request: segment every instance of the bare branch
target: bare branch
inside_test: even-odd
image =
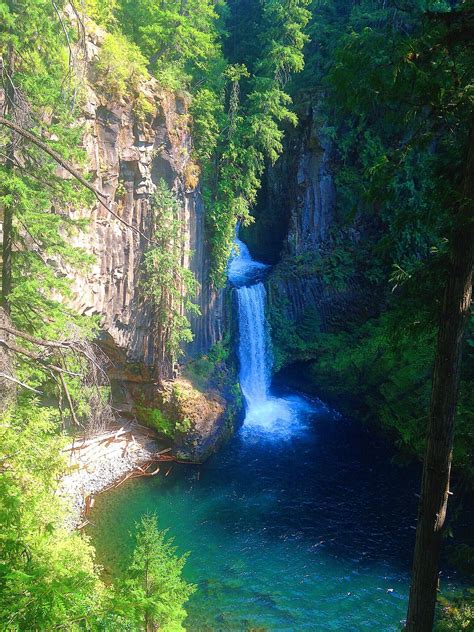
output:
[[[65,393],[71,415],[73,421],[76,426],[83,426],[79,422],[77,418],[73,404],[72,399],[62,373],[60,372],[59,377],[63,391]]]
[[[53,364],[48,363],[44,358],[12,343],[8,343],[4,340],[0,338],[0,345],[4,347],[9,351],[15,352],[28,358],[42,365],[45,369],[69,375],[76,377],[81,377],[83,376],[79,373],[72,372],[61,368]]]
[[[74,167],[59,154],[38,138],[35,135],[2,116],[0,116],[0,125],[4,125],[40,148],[51,157],[85,187],[94,194],[99,203],[114,217],[125,226],[138,234],[147,241],[153,243],[151,239],[149,238],[137,228],[127,222],[111,209],[107,201],[107,196],[102,192],[97,189],[85,179],[75,167]]]
[[[0,378],[2,378],[8,380],[25,388],[37,394],[42,394],[42,392],[26,384],[15,378],[4,373],[0,373]]]
[[[48,341],[41,339],[37,338],[26,333],[4,324],[0,324],[0,330],[3,330],[17,337],[27,340],[27,341],[37,345],[55,348],[60,348],[62,349],[70,347],[74,344],[68,341],[64,342],[54,341]]]

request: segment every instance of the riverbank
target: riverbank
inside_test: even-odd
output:
[[[137,424],[110,426],[107,430],[93,436],[77,438],[63,449],[63,453],[67,459],[67,473],[61,481],[59,492],[70,504],[70,512],[67,522],[69,528],[74,529],[82,528],[87,522],[86,515],[94,503],[95,496],[136,476],[150,476],[158,474],[159,470],[158,462],[174,460],[173,456],[169,455],[171,449],[159,443],[154,432]]]

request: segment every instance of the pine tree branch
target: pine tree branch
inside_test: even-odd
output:
[[[10,343],[0,338],[0,346],[2,346],[8,350],[17,353],[26,357],[42,365],[45,369],[53,371],[58,373],[62,373],[76,377],[81,377],[83,376],[79,373],[68,371],[48,362],[42,357],[12,343]]]
[[[62,349],[66,348],[70,348],[75,343],[67,342],[53,341],[49,341],[37,338],[26,333],[4,324],[0,324],[0,329],[15,336],[26,340],[36,345]]]
[[[127,222],[116,213],[114,212],[106,201],[107,197],[105,194],[97,189],[84,178],[78,170],[74,167],[59,154],[38,138],[35,135],[2,116],[0,116],[0,125],[7,127],[13,131],[34,144],[46,153],[85,187],[94,194],[99,203],[114,217],[125,226],[138,234],[147,241],[152,243],[152,240],[149,238],[136,227]]]

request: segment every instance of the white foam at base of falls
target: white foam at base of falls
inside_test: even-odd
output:
[[[242,431],[247,436],[256,436],[260,438],[275,439],[289,438],[304,429],[305,414],[314,411],[314,407],[305,399],[295,396],[280,398],[271,395],[270,386],[273,363],[270,335],[265,313],[266,295],[264,284],[258,280],[268,266],[253,260],[246,245],[236,238],[236,248],[228,268],[228,278],[236,287],[238,305],[239,337],[240,382],[246,405],[246,414]]]

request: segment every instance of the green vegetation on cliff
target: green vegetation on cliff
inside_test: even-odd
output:
[[[304,73],[293,84],[294,100],[313,125],[330,156],[338,203],[326,234],[305,243],[304,229],[296,225],[287,245],[288,258],[281,264],[269,286],[287,287],[290,301],[273,302],[271,312],[280,362],[308,361],[312,388],[342,404],[348,394],[376,424],[379,420],[409,452],[425,457],[407,630],[432,629],[439,556],[448,496],[451,459],[458,472],[473,480],[473,330],[468,325],[458,388],[464,325],[468,318],[473,255],[473,97],[472,3],[419,2],[378,4],[370,1],[315,4]],[[447,619],[440,629],[469,629],[472,625],[472,606],[459,604],[443,610]],[[302,315],[299,306],[309,294],[309,307]],[[364,253],[364,258],[348,256],[356,247]],[[344,254],[334,269],[334,254]],[[298,277],[292,276],[299,263]]]
[[[237,221],[251,222],[251,214],[267,159],[274,162],[282,152],[282,123],[296,124],[296,116],[290,109],[291,99],[285,87],[291,74],[302,70],[304,63],[302,48],[307,39],[304,29],[309,19],[308,0],[283,0],[254,3],[253,19],[238,47],[234,45],[246,8],[236,3],[215,2],[210,0],[189,0],[185,2],[153,0],[107,2],[108,10],[93,1],[89,3],[90,13],[111,30],[97,64],[97,70],[107,92],[119,96],[134,94],[134,77],[146,75],[146,68],[166,88],[190,94],[194,129],[195,155],[202,169],[202,186],[207,208],[206,219],[211,247],[212,262],[211,279],[217,287],[225,283],[225,271]],[[245,42],[258,40],[263,43],[250,56]]]
[[[452,239],[452,230],[468,201],[462,199],[466,157],[471,139],[469,127],[473,112],[471,79],[474,67],[472,50],[464,38],[462,10],[457,18],[446,3],[380,5],[369,0],[356,4],[343,0],[330,4],[312,3],[311,38],[305,49],[305,70],[292,82],[290,91],[303,121],[309,120],[318,137],[329,140],[337,203],[329,232],[318,245],[298,245],[297,254],[290,253],[295,246],[289,242],[289,253],[273,274],[272,324],[279,366],[308,359],[314,388],[336,399],[349,395],[360,404],[366,414],[397,434],[400,444],[419,455],[423,454],[438,320]],[[454,464],[472,477],[473,378],[474,374],[472,326],[468,331],[457,417]],[[319,280],[317,292],[331,313],[325,320],[313,304],[296,322],[288,319],[289,307],[278,291],[282,283],[311,278]]]

